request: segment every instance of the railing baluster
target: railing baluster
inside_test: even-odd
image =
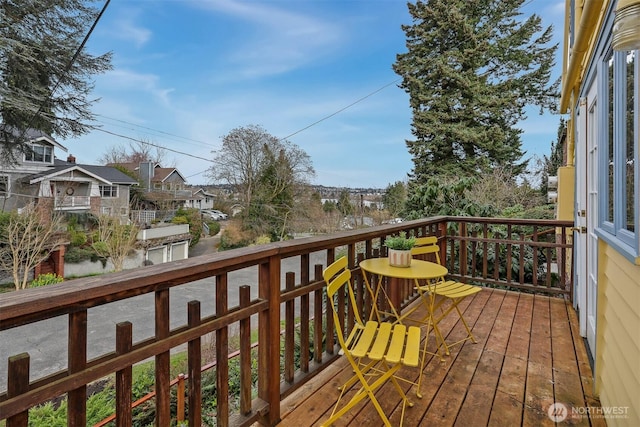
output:
[[[506,246],[506,281],[511,284],[512,278],[512,244],[508,243]],[[510,242],[512,239],[512,225],[508,223],[507,228],[507,238]]]
[[[228,327],[224,326],[216,330],[216,356],[217,366],[216,370],[217,404],[217,426],[225,427],[229,425],[229,382],[228,341]],[[216,276],[216,316],[221,317],[228,313],[228,276],[224,274]]]
[[[22,353],[8,358],[8,370],[7,395],[9,398],[21,395],[29,390],[29,373],[30,357],[28,353]],[[6,427],[27,427],[29,415],[27,410],[10,417],[6,420]]]
[[[130,427],[132,424],[132,367],[130,365],[116,372],[116,427]],[[132,322],[121,322],[116,325],[116,355],[122,355],[131,351],[132,347]]]
[[[310,320],[310,300],[308,292],[300,297],[300,368],[301,372],[305,373],[309,372],[309,358],[310,348],[309,344],[310,334],[309,326]]]
[[[179,424],[184,421],[185,407],[184,401],[185,387],[185,375],[181,373],[178,377],[178,380],[176,394],[176,420]]]
[[[324,293],[325,297],[325,301],[327,308],[326,312],[325,310],[327,336],[326,343],[326,349],[327,353],[332,354],[334,353],[335,342],[333,332],[335,330],[334,325],[334,320],[332,315],[330,314],[329,305],[333,303]],[[326,251],[327,253],[326,265],[328,265],[334,261],[335,257],[335,248],[330,248]],[[320,268],[320,274],[324,267],[321,263],[320,265],[316,265],[315,270],[317,273]]]
[[[290,299],[285,304],[285,323],[284,346],[284,380],[288,383],[292,383],[294,378],[295,368],[294,362],[295,348],[295,299]],[[285,276],[285,286],[287,291],[293,291],[295,287],[295,273],[291,272],[287,272]]]
[[[156,355],[155,360],[156,415],[156,426],[161,427],[170,425],[170,351],[166,351]],[[169,336],[170,329],[169,298],[169,289],[163,289],[155,292],[155,337],[157,341],[161,341]]]
[[[322,344],[324,333],[322,329],[323,324],[323,320],[322,316],[323,312],[322,295],[322,288],[314,290],[314,361],[318,364],[322,362],[323,351]],[[314,282],[323,281],[322,272],[318,270],[317,266],[316,266],[314,278]]]
[[[201,358],[201,336],[188,342],[187,348],[188,356],[188,373],[189,377],[188,394],[188,413],[190,426],[200,426],[202,423],[201,419],[202,410],[201,387],[201,367],[202,363]],[[190,301],[187,306],[187,320],[189,328],[194,328],[200,325],[201,321],[201,305],[199,301]]]
[[[68,367],[70,373],[80,372],[86,367],[87,355],[87,309],[74,312],[69,314],[68,319],[69,324],[68,327],[69,334],[68,345]],[[67,425],[75,427],[86,427],[86,384],[74,390],[69,391],[68,398]]]
[[[251,347],[251,318],[244,318],[240,320],[239,332],[240,334],[240,374],[241,378],[240,401],[240,413],[245,416],[251,412],[252,370]],[[239,289],[239,296],[240,308],[244,308],[250,306],[250,286],[242,285]],[[190,421],[190,425],[201,425],[200,423],[194,424]]]

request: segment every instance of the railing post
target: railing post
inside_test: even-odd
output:
[[[217,404],[217,425],[223,427],[229,425],[229,383],[228,340],[228,327],[224,326],[216,330],[216,360],[217,366],[216,370]],[[221,317],[228,313],[228,283],[226,274],[216,275],[216,316]]]
[[[240,401],[240,413],[245,416],[251,412],[252,369],[251,352],[251,322],[250,318],[244,318],[240,320],[239,330],[240,328],[240,374],[241,378]],[[240,309],[250,306],[250,287],[246,285],[242,285],[239,290]],[[191,425],[201,425],[199,424],[190,424]]]
[[[264,425],[275,426],[280,420],[280,389],[279,346],[280,342],[279,333],[280,311],[280,256],[272,256],[267,263],[259,264],[259,297],[268,302],[269,309],[265,312],[261,312],[259,316],[259,367],[260,377],[258,388],[259,397],[268,403],[269,407],[268,413],[260,421]]]
[[[75,312],[69,314],[68,319],[69,324],[68,329],[69,336],[68,343],[68,362],[69,372],[73,373],[81,371],[86,368],[87,352],[87,309]],[[86,427],[86,385],[84,385],[68,392],[67,424],[71,427]]]
[[[9,357],[8,366],[7,397],[15,397],[27,392],[29,388],[29,371],[30,357],[28,353],[23,353]],[[25,411],[10,417],[6,420],[6,427],[28,427],[28,410]]]
[[[132,425],[132,367],[129,366],[116,372],[116,427],[128,427]],[[131,351],[132,347],[132,323],[127,321],[116,324],[116,355],[122,355]]]
[[[189,426],[199,426],[202,424],[201,419],[202,402],[201,397],[201,338],[199,337],[188,342],[188,371],[189,377],[188,400],[188,404]],[[188,327],[193,328],[199,325],[201,321],[201,310],[199,301],[190,301],[187,306],[188,318]]]
[[[170,424],[170,352],[166,351],[155,356],[155,376],[156,398],[156,418],[155,423],[157,427],[163,427]],[[170,329],[169,308],[169,289],[163,289],[155,292],[155,337],[157,341],[163,340],[169,336]]]

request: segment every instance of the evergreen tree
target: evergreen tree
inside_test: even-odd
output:
[[[98,15],[96,9],[90,6],[91,1],[77,0],[23,0],[19,1],[0,1],[0,95],[0,115],[2,122],[0,129],[0,162],[7,164],[15,163],[18,155],[28,149],[24,136],[27,129],[36,129],[61,138],[80,135],[89,131],[88,123],[93,117],[89,109],[94,100],[87,99],[94,85],[87,79],[92,75],[110,69],[111,54],[92,56],[79,47]]]
[[[397,55],[394,71],[404,79],[400,85],[410,96],[410,105],[413,113],[412,130],[415,139],[406,142],[414,163],[410,184],[424,184],[434,175],[476,176],[498,165],[510,169],[517,175],[525,170],[527,161],[522,161],[521,138],[522,130],[515,126],[525,118],[525,106],[532,105],[553,109],[556,102],[558,81],[550,85],[550,76],[557,45],[549,45],[552,35],[552,27],[542,29],[540,16],[534,15],[524,19],[518,10],[525,0],[426,0],[407,4],[414,23],[403,26],[407,39],[408,52]]]
[[[401,181],[397,181],[397,182],[387,187],[382,199],[383,204],[385,209],[389,212],[390,216],[397,217],[403,209],[405,202],[407,198],[407,193],[405,184]]]

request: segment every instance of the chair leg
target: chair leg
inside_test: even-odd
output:
[[[330,418],[321,425],[324,426],[329,426],[342,416],[366,397],[368,396],[386,427],[391,427],[391,424],[375,396],[374,391],[381,386],[390,378],[395,379],[394,374],[401,366],[401,364],[397,364],[389,368],[386,365],[387,370],[372,383],[370,384],[366,381],[365,377],[361,371],[356,371],[356,377],[360,380],[361,386],[354,396],[336,413],[336,410],[339,405],[344,392],[346,389],[342,391]],[[371,364],[368,364],[369,370],[372,368]],[[378,361],[372,364],[377,365]]]

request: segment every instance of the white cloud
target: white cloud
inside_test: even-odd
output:
[[[137,48],[141,48],[149,41],[152,36],[152,32],[148,29],[138,25],[134,21],[141,12],[131,9],[126,9],[115,21],[113,25],[113,37],[122,40],[133,43]]]
[[[101,78],[104,82],[102,87],[114,91],[141,91],[149,93],[157,102],[166,107],[170,106],[170,101],[169,96],[173,90],[172,88],[163,88],[159,86],[160,76],[149,73],[139,73],[121,68],[115,69],[106,73]]]
[[[266,4],[253,2],[249,4],[231,0],[217,0],[213,2],[195,2],[195,6],[202,7],[215,13],[223,13],[244,23],[247,29],[241,39],[235,40],[237,44],[232,54],[228,58],[234,71],[233,76],[245,78],[258,78],[262,76],[281,74],[319,60],[325,55],[336,49],[341,49],[345,35],[345,30],[335,23],[272,6],[274,3]]]

